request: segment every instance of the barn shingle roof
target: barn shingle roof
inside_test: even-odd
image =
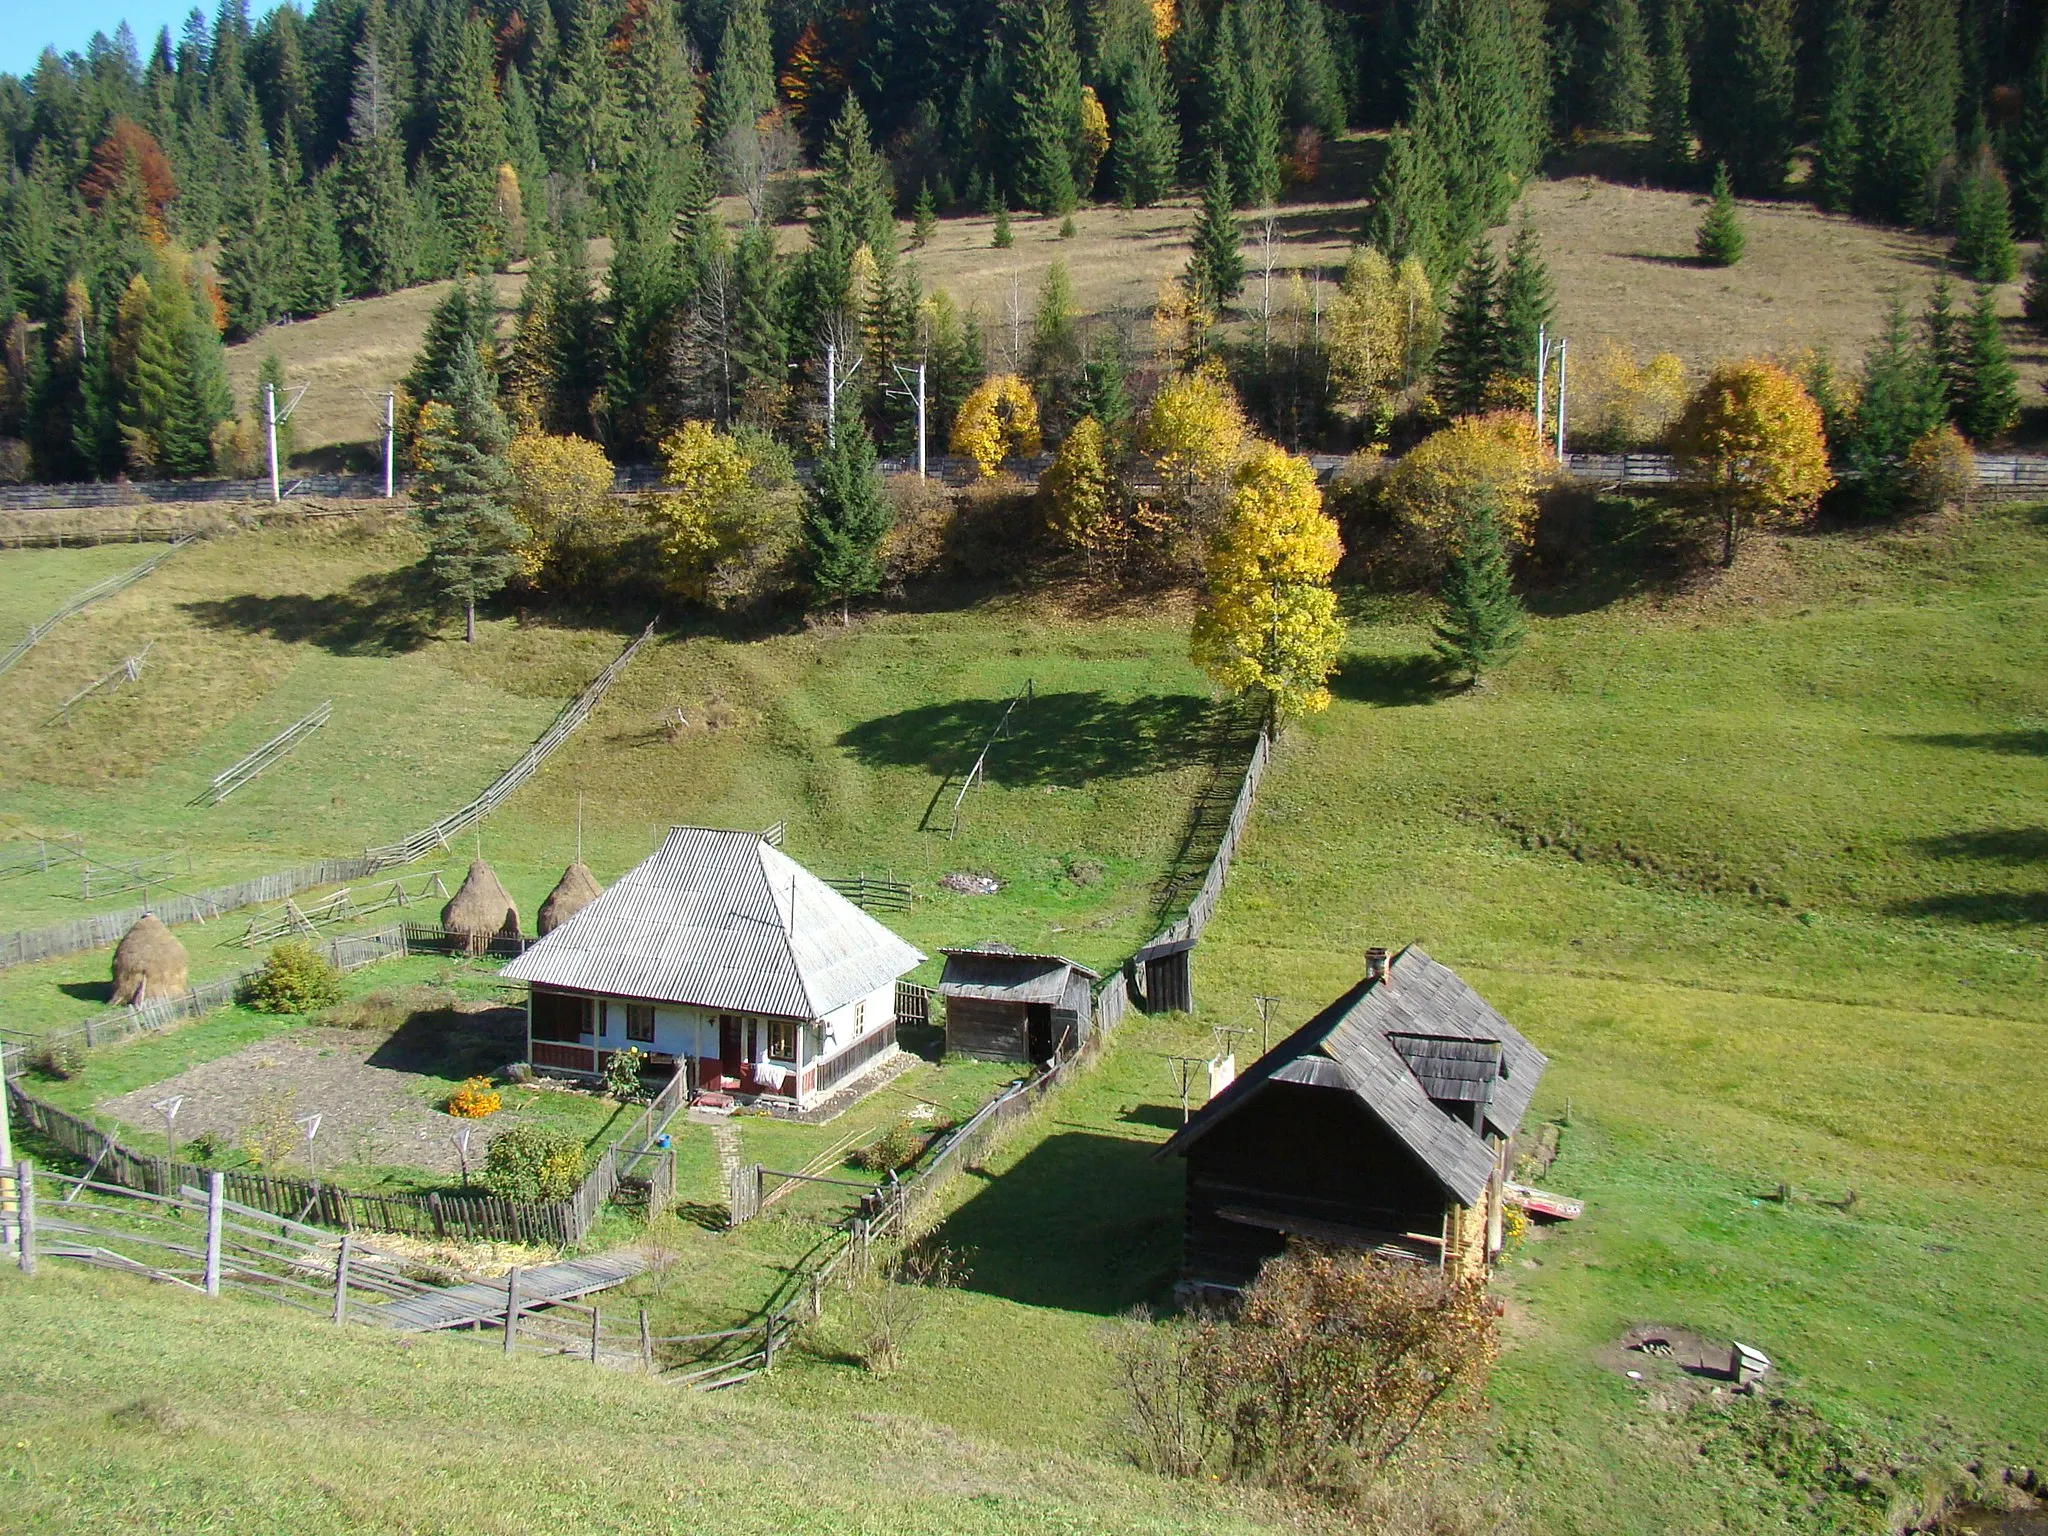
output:
[[[503,970],[505,978],[582,991],[722,1010],[807,1019],[819,1018],[888,984],[922,962],[923,954],[754,833],[674,826],[656,852]]]
[[[1089,981],[1099,980],[1099,973],[1061,956],[1018,952],[984,947],[971,949],[949,948],[941,951],[948,958],[938,989],[943,996],[1005,1002],[1063,1004],[1077,975]]]
[[[1364,979],[1259,1059],[1176,1133],[1161,1152],[1181,1152],[1274,1081],[1348,1090],[1416,1156],[1450,1196],[1469,1206],[1478,1202],[1493,1171],[1493,1154],[1468,1122],[1435,1102],[1483,1103],[1486,1128],[1506,1137],[1517,1130],[1548,1059],[1459,977],[1412,945],[1393,957],[1386,980]]]

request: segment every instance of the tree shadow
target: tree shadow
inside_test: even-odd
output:
[[[413,651],[425,644],[440,603],[430,570],[424,561],[400,569],[366,574],[339,591],[323,595],[302,593],[267,595],[249,594],[181,604],[182,609],[210,628],[260,635],[290,643],[312,643],[337,655],[396,655]]]
[[[1887,910],[1894,916],[1934,919],[1979,925],[2015,927],[2048,923],[2048,891],[2020,892],[1983,891],[1954,893],[1893,903]]]
[[[1983,750],[2009,755],[2032,756],[2048,756],[2048,730],[2034,729],[2011,729],[1974,733],[1927,733],[1899,738],[1924,744],[1962,749]]]
[[[497,1073],[509,1061],[522,1059],[525,1051],[524,1012],[520,1008],[502,1007],[480,1012],[465,1012],[451,1007],[414,1012],[367,1056],[366,1065],[417,1075],[457,1079]]]
[[[1016,708],[1005,736],[990,747],[984,770],[988,782],[1017,787],[1052,785],[1075,788],[1094,780],[1172,771],[1206,761],[1217,705],[1196,694],[1149,695],[1121,700],[1096,690],[1040,694]],[[1008,707],[1008,698],[983,698],[928,705],[867,721],[844,732],[837,741],[866,766],[915,767],[936,775],[966,773]]]
[[[2048,827],[2022,827],[2018,828],[1988,828],[1913,839],[1910,846],[1931,857],[1951,860],[2008,865],[2026,865],[2048,862]]]
[[[1715,270],[1716,264],[1696,255],[1681,255],[1636,251],[1617,253],[1622,259],[1644,264],[1685,269],[1702,270]]]
[[[989,1179],[939,1230],[943,1242],[973,1254],[965,1289],[1026,1304],[1112,1317],[1161,1293],[1171,1281],[1178,1263],[1182,1169],[1178,1163],[1153,1158],[1154,1144],[1080,1130],[1050,1135],[1000,1178]]]
[[[1328,682],[1333,694],[1339,698],[1386,708],[1419,706],[1433,703],[1455,691],[1442,660],[1430,653],[1414,653],[1398,656],[1351,654],[1345,656]]]
[[[1567,486],[1547,497],[1533,546],[1522,562],[1525,603],[1534,614],[1557,617],[1596,611],[1628,598],[1677,590],[1704,567],[1711,529],[1662,494],[1591,492]]]

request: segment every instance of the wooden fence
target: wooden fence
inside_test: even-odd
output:
[[[913,901],[913,888],[907,883],[868,875],[863,872],[853,877],[827,878],[824,883],[865,911],[899,912],[908,910]]]
[[[191,804],[217,805],[258,777],[277,760],[291,752],[305,736],[325,725],[331,717],[331,700],[323,702],[312,711],[212,778],[207,788]]]
[[[181,547],[185,540],[181,539],[171,547],[128,571],[116,574],[75,594],[54,612],[29,628],[22,639],[0,656],[0,674],[4,674],[60,623],[93,603],[116,593],[148,576]]]
[[[485,817],[515,790],[529,780],[597,705],[613,682],[655,633],[652,622],[564,709],[541,737],[503,774],[476,799],[401,842],[365,851],[371,871],[415,861],[438,847],[446,850],[450,837]]]
[[[1577,479],[1616,484],[1640,483],[1653,484],[1673,483],[1679,478],[1676,460],[1669,454],[1648,452],[1608,454],[1598,453],[1567,453],[1565,461],[1566,473]],[[1976,484],[1983,488],[2009,488],[2048,493],[2048,456],[2015,454],[1979,454],[1974,457]]]

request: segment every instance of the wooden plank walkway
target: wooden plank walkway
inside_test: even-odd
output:
[[[504,1283],[471,1282],[423,1295],[372,1305],[351,1307],[352,1316],[406,1331],[431,1331],[496,1320],[502,1326],[508,1293]],[[646,1269],[644,1259],[633,1253],[612,1253],[525,1269],[519,1275],[520,1310],[570,1300],[617,1285]]]

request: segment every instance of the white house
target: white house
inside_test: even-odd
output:
[[[599,1074],[613,1051],[636,1046],[659,1064],[693,1061],[699,1087],[779,1096],[806,1108],[896,1049],[895,984],[926,956],[754,833],[674,826],[655,853],[504,969],[505,978],[529,983],[529,1051],[534,1067],[572,1073]]]

